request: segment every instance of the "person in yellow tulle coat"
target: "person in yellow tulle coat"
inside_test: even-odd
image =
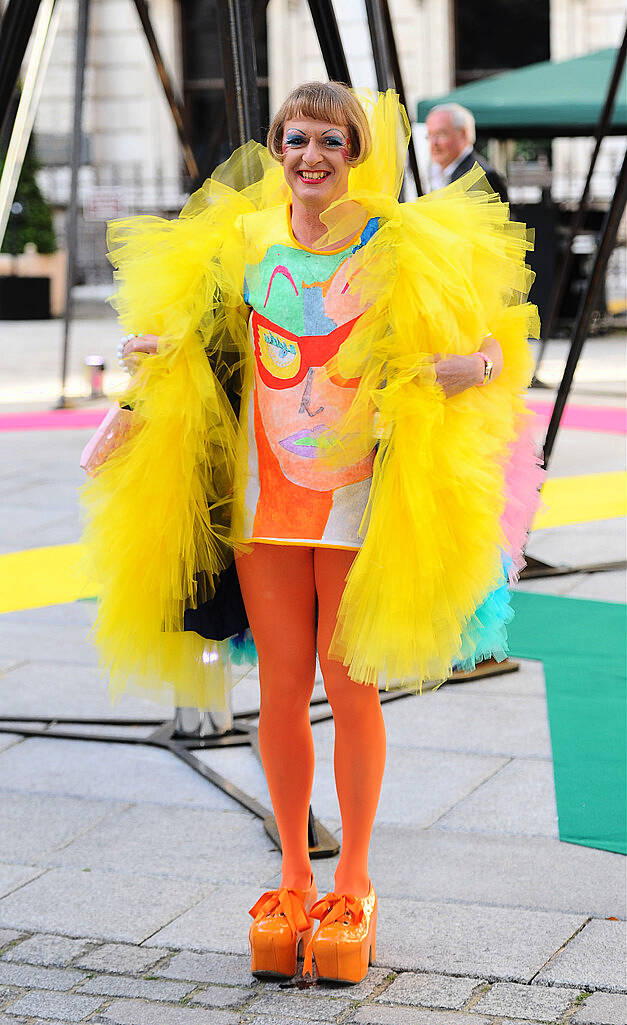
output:
[[[193,196],[176,221],[145,217],[113,223],[108,238],[119,287],[115,302],[126,330],[125,359],[145,354],[125,396],[139,427],[85,488],[86,542],[101,584],[96,636],[116,694],[127,682],[170,687],[178,703],[215,701],[233,616],[212,613],[235,569],[258,656],[261,694],[259,744],[282,845],[282,884],[255,903],[250,936],[253,972],[287,977],[295,973],[299,948],[305,946],[305,970],[345,982],[362,979],[375,952],[377,902],[368,871],[368,850],[385,764],[385,730],[377,686],[446,679],[453,666],[506,655],[507,578],[520,564],[520,543],[537,478],[522,395],[531,371],[527,341],[535,316],[524,300],[530,279],[523,260],[530,242],[476,168],[458,183],[413,203],[398,203],[409,125],[395,95],[358,96],[339,83],[308,83],[292,91],[271,123],[267,149],[253,143],[238,152]],[[333,892],[317,901],[306,831],[315,760],[308,709],[318,658],[335,724],[335,775],[342,820],[342,845]]]

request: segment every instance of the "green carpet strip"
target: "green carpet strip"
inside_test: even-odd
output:
[[[626,605],[520,592],[514,592],[512,602],[516,615],[509,628],[511,656],[542,661],[544,665],[560,836],[560,840],[627,854],[627,740]]]

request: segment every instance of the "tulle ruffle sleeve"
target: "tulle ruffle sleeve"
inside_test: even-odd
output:
[[[224,652],[192,631],[183,632],[184,611],[211,597],[217,575],[233,560],[231,530],[238,499],[234,476],[243,441],[238,420],[239,406],[249,384],[246,325],[242,294],[245,255],[240,217],[254,208],[250,198],[220,181],[210,180],[188,203],[177,220],[141,217],[111,223],[107,236],[118,289],[112,300],[125,330],[159,336],[159,353],[145,358],[121,400],[131,406],[138,429],[82,490],[85,549],[99,589],[99,608],[94,633],[113,696],[130,686],[167,694],[179,704],[208,705],[223,693]],[[259,147],[248,150],[252,160]]]

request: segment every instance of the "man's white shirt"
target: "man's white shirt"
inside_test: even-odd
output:
[[[430,178],[432,191],[444,187],[450,183],[452,175],[455,170],[466,158],[473,150],[473,145],[468,145],[458,156],[458,157],[443,169],[436,163],[431,163]]]

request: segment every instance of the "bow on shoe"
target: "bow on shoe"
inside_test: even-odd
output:
[[[306,913],[301,896],[294,891],[286,888],[265,892],[250,910],[249,914],[254,918],[255,923],[276,913],[283,915],[290,929],[292,938],[295,939],[298,933],[306,931],[311,925],[311,919]]]
[[[311,918],[320,920],[319,931],[326,926],[342,919],[349,919],[350,924],[358,925],[364,916],[364,909],[361,901],[357,898],[344,894],[329,893],[313,905],[310,911]],[[308,974],[313,978],[313,935],[305,950],[303,969],[303,975]]]

